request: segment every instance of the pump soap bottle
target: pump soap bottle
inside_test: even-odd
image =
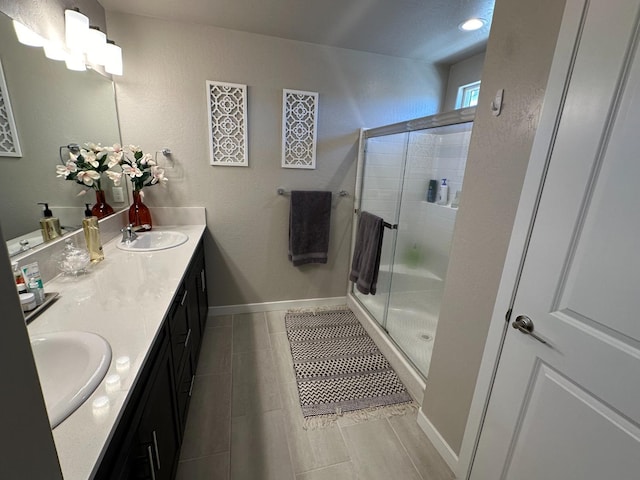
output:
[[[448,201],[448,190],[447,179],[443,177],[438,193],[438,199],[437,204],[440,205],[447,205]]]
[[[97,263],[103,260],[104,258],[103,248],[101,242],[98,220],[98,218],[92,214],[90,204],[86,204],[85,217],[82,222],[87,249],[90,255],[90,261],[93,263]]]
[[[40,202],[39,201],[38,205],[44,205],[43,216],[40,221],[42,235],[44,242],[47,242],[62,236],[62,230],[61,232],[60,222],[58,218],[53,216],[52,212],[49,208],[48,203]]]

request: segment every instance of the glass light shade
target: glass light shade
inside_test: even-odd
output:
[[[102,32],[96,28],[90,28],[85,38],[84,51],[89,55],[99,55],[100,50],[106,45],[106,34]]]
[[[75,10],[65,10],[65,38],[67,47],[73,51],[83,51],[86,39],[86,36],[89,30],[89,18]]]
[[[13,25],[19,42],[23,44],[28,46],[41,47],[45,45],[46,41],[43,37],[34,32],[26,26],[15,20],[13,20]]]
[[[65,49],[61,46],[50,41],[47,41],[44,46],[44,52],[46,57],[52,60],[63,61],[67,59],[68,55]]]
[[[106,52],[105,57],[105,71],[110,74],[119,76],[123,75],[123,70],[122,51],[120,47],[112,43],[108,43],[103,50]]]
[[[482,19],[478,18],[472,18],[460,24],[459,28],[464,31],[472,31],[477,30],[481,28],[485,25],[486,22]]]
[[[68,56],[65,62],[67,69],[75,71],[86,71],[86,65],[83,53],[74,52]]]

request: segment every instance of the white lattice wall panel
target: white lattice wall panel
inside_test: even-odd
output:
[[[315,169],[316,157],[317,117],[318,93],[284,89],[283,94],[282,146],[282,167],[287,168]]]
[[[211,165],[241,166],[248,166],[247,127],[247,89],[245,85],[211,81],[207,81],[209,113],[210,161]]]
[[[22,156],[18,139],[17,132],[10,103],[9,97],[1,62],[0,65],[0,156],[20,157]]]

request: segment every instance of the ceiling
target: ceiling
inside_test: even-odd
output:
[[[179,0],[98,0],[107,11],[123,12],[156,18],[203,24],[306,42],[381,54],[423,60],[430,63],[451,64],[485,49],[495,0]],[[481,17],[489,22],[482,28],[474,32],[463,32],[457,28],[460,23],[471,17]]]

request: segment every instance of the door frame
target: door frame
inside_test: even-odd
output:
[[[544,96],[541,114],[531,151],[495,303],[470,409],[466,425],[456,471],[456,478],[468,480],[480,435],[508,326],[506,315],[513,305],[539,202],[565,101],[566,95],[572,72],[585,14],[589,0],[567,0]]]

